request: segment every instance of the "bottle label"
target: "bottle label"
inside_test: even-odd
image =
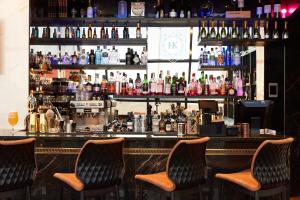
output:
[[[150,83],[150,92],[152,93],[156,93],[156,85],[157,87],[156,83]]]
[[[171,84],[166,84],[165,87],[165,94],[170,95],[171,93]]]
[[[279,13],[281,8],[281,4],[274,4],[274,11],[275,13]]]
[[[271,5],[265,5],[264,8],[264,13],[266,14],[270,14],[271,12]]]
[[[100,91],[100,87],[98,86],[94,86],[93,91],[95,92],[99,92]]]
[[[183,84],[179,84],[178,87],[178,94],[184,94],[185,90],[184,85]]]
[[[257,15],[259,16],[263,14],[263,8],[261,7],[257,7],[256,12]]]
[[[170,124],[166,124],[166,130],[167,132],[171,132],[172,130],[172,125]]]

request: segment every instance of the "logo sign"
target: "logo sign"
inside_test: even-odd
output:
[[[175,28],[177,29],[168,28],[165,28],[161,29],[160,50],[160,59],[168,59],[171,61],[176,62],[176,60],[181,59],[188,59],[189,55],[189,43],[190,45],[189,36],[189,30],[187,29],[181,29]]]

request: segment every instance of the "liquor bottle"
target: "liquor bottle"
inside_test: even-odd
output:
[[[203,19],[201,28],[200,33],[200,38],[203,39],[207,38],[207,34],[205,25],[205,21]]]
[[[76,38],[80,38],[81,34],[80,36],[80,30],[79,26],[77,26],[76,31]]]
[[[176,9],[175,0],[171,0],[169,7],[169,17],[172,18],[176,18],[177,17],[177,13]]]
[[[250,39],[250,36],[249,31],[247,25],[247,21],[244,21],[244,26],[243,35],[243,39]]]
[[[35,38],[36,37],[35,28],[32,28],[31,34],[31,38]]]
[[[55,27],[54,30],[52,38],[57,38],[57,32]]]
[[[214,25],[215,25],[213,20],[211,23],[210,37],[211,39],[215,39],[216,37],[216,31]]]
[[[219,21],[216,21],[217,28],[216,35],[216,39],[219,40],[221,39],[220,30]]]
[[[127,91],[127,95],[131,96],[134,95],[134,88],[133,79],[131,78],[129,78],[128,86]]]
[[[208,60],[208,65],[213,66],[215,65],[215,59],[216,59],[213,48],[212,47],[210,52],[208,52],[209,57],[208,55],[209,59]]]
[[[226,95],[226,83],[224,77],[224,75],[222,75],[221,82],[220,95],[224,95],[222,96]]]
[[[137,73],[137,76],[135,82],[135,94],[137,95],[141,95],[143,91],[143,87],[142,82],[140,77],[140,73]]]
[[[35,38],[39,38],[39,30],[37,26],[36,26],[34,30],[35,30]]]
[[[132,56],[130,48],[129,47],[126,54],[126,58],[125,62],[126,60],[126,65],[132,65],[133,64],[132,61]]]
[[[201,4],[198,16],[201,17],[210,17],[213,11],[213,4],[210,0],[206,0]]]
[[[197,92],[197,88],[196,75],[194,72],[192,75],[192,78],[190,84],[189,93],[191,96],[195,96]]]
[[[224,64],[224,56],[222,50],[221,46],[220,48],[219,46],[217,61],[217,65],[219,66],[223,66]]]
[[[289,38],[288,27],[288,21],[285,21],[284,24],[284,31],[282,35],[283,40],[284,39],[288,39]]]
[[[151,73],[151,78],[149,82],[149,91],[150,95],[152,95],[156,94],[157,84],[157,82],[155,78],[155,73]]]
[[[275,21],[274,26],[273,39],[279,39],[279,34],[278,27],[278,23],[279,22]]]
[[[88,39],[92,39],[92,29],[91,24],[89,24],[88,33]]]
[[[139,65],[140,63],[140,59],[138,54],[136,53],[138,52],[135,52],[132,60],[134,65]]]
[[[89,55],[89,64],[94,65],[95,65],[95,57],[94,50],[92,49],[90,54]]]
[[[156,92],[157,95],[163,95],[164,93],[164,86],[163,73],[164,72],[160,71],[159,77],[157,81]]]
[[[143,65],[147,65],[148,61],[148,53],[146,47],[143,47],[143,50],[141,56],[141,64]]]
[[[66,26],[65,31],[65,38],[68,39],[70,34],[70,31],[69,26]]]
[[[241,77],[241,73],[239,70],[237,77],[237,86],[236,91],[237,89],[237,96],[243,96],[244,95],[243,88],[243,81]]]
[[[71,28],[71,36],[72,38],[76,38],[76,33],[74,28]]]
[[[170,72],[168,69],[167,74],[167,76],[165,78],[164,93],[166,95],[171,95],[172,93],[172,88],[171,79]]]
[[[96,65],[100,65],[101,63],[101,53],[100,46],[97,46],[97,49],[95,53],[95,63]]]
[[[281,0],[275,0],[274,3],[274,10],[275,18],[279,18],[280,17],[281,5]]]
[[[110,76],[108,80],[108,93],[111,94],[115,94],[116,92],[116,82],[114,77],[114,73],[112,72],[110,72]]]
[[[172,125],[171,120],[169,115],[167,115],[167,118],[165,122],[165,131],[168,132],[172,132]]]
[[[160,0],[157,0],[155,6],[155,18],[160,18],[160,6],[161,8],[160,4]]]
[[[108,83],[107,79],[105,75],[102,76],[101,87],[101,93],[103,94],[107,94],[108,88],[107,89]]]
[[[103,38],[107,38],[105,39],[109,38],[108,29],[107,27],[105,30],[105,37]]]
[[[93,96],[95,97],[99,97],[100,96],[100,92],[101,88],[99,80],[99,75],[97,72],[95,75],[95,80],[93,86]]]
[[[87,8],[87,18],[93,18],[94,14],[93,13],[93,9],[91,4],[91,0],[89,0],[89,4]]]
[[[165,127],[166,123],[165,125],[164,113],[161,113],[160,118],[159,127],[159,131],[160,133],[164,133],[165,131]]]
[[[210,95],[210,94],[209,90],[210,92],[209,84],[208,75],[206,73],[204,81],[204,95],[206,96]]]
[[[136,38],[138,39],[142,38],[141,29],[139,21],[137,24],[136,33]]]
[[[232,62],[231,57],[231,46],[228,46],[226,50],[226,65],[229,66],[230,66]]]
[[[98,38],[97,37],[96,27],[95,29],[94,27],[93,38],[94,39]]]
[[[127,26],[126,25],[123,29],[123,37],[124,39],[128,39],[129,37],[129,30]]]
[[[86,38],[85,29],[84,27],[83,30],[81,38],[84,39]]]
[[[204,46],[203,57],[203,66],[207,66],[208,64],[209,57],[208,56],[208,52],[206,48],[206,46]]]
[[[187,5],[186,14],[186,18],[191,18],[192,16],[192,10],[191,5],[191,1],[188,1]]]
[[[262,5],[261,0],[258,0],[256,7],[256,15],[258,19],[260,19],[263,13],[263,3]]]
[[[236,25],[236,23],[237,22],[233,21],[232,31],[231,38],[233,39],[237,39],[238,37],[238,33]]]
[[[133,117],[133,113],[132,112],[128,112],[128,117],[126,123],[127,131],[129,132],[133,132],[133,128],[134,124],[132,119]]]
[[[82,49],[82,52],[80,56],[79,57],[79,63],[80,65],[84,65],[87,64],[86,60],[87,62],[86,56],[85,49]]]
[[[179,17],[181,18],[185,18],[185,10],[183,0],[181,0],[179,12]]]
[[[118,4],[118,18],[127,18],[127,2],[124,0],[120,0]]]
[[[178,83],[179,83],[178,77],[178,73],[176,72],[172,78],[172,93],[173,95],[177,95],[178,93],[178,89],[177,91],[178,87]]]
[[[77,64],[78,59],[77,58],[76,51],[74,51],[74,54],[72,56],[72,64]]]
[[[186,84],[185,77],[185,71],[184,73],[183,71],[182,76],[179,80],[178,87],[177,85],[178,90],[177,88],[177,94],[180,95],[184,95],[185,91]]]
[[[118,28],[116,28],[115,37],[117,40],[119,37],[119,35]]]
[[[242,11],[244,7],[244,0],[238,0],[238,8]]]
[[[263,38],[268,39],[270,39],[270,33],[269,26],[269,22],[270,21],[266,20],[265,31],[265,37]]]
[[[240,66],[241,64],[241,57],[240,52],[238,47],[237,45],[234,49],[233,61],[233,65],[236,66]]]
[[[102,51],[101,60],[101,64],[109,64],[109,51],[108,51],[106,46],[105,45]]]
[[[114,23],[113,26],[111,30],[111,38],[115,39],[116,38],[115,35],[116,31]]]
[[[115,91],[116,95],[120,95],[121,91],[121,75],[117,70],[116,74],[115,85]]]
[[[224,39],[227,37],[226,31],[225,28],[225,23],[226,22],[222,21],[222,25],[221,34],[221,38]]]
[[[121,84],[121,95],[127,95],[128,83],[127,78],[127,74],[123,73]]]
[[[149,93],[149,86],[147,78],[147,74],[144,74],[143,87],[143,95],[148,95]]]
[[[254,29],[253,38],[256,39],[260,39],[261,38],[260,33],[258,26],[258,22],[259,21],[255,20],[254,25]]]
[[[46,38],[50,38],[51,36],[50,35],[51,31],[49,25],[46,27]]]
[[[271,17],[270,16],[272,11],[271,1],[269,0],[265,0],[264,9],[264,14],[265,14],[267,19]]]
[[[101,29],[100,34],[100,38],[105,38],[105,28],[103,23]]]

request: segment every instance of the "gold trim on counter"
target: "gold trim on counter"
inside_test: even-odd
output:
[[[126,155],[168,155],[171,150],[171,148],[124,148],[123,153]],[[256,149],[207,149],[206,154],[207,155],[212,156],[237,155],[235,156],[248,155],[252,155],[255,153]],[[43,155],[52,155],[50,154],[59,155],[76,155],[80,153],[81,148],[49,148],[39,147],[37,148],[36,149],[36,154]]]

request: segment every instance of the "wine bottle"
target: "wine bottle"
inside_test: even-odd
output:
[[[88,39],[91,39],[92,37],[92,29],[91,24],[89,24],[88,33]]]
[[[211,24],[210,37],[211,39],[215,39],[216,37],[216,31],[214,25],[214,21],[212,21]]]
[[[207,38],[207,34],[205,26],[205,21],[202,21],[202,24],[200,32],[200,38],[203,39]]]
[[[261,0],[258,0],[256,8],[256,14],[258,19],[260,19],[263,13],[263,4],[262,6]]]
[[[288,23],[289,22],[285,21],[284,26],[284,30],[282,38],[284,39],[288,39],[289,38],[288,27]]]
[[[279,18],[280,16],[281,5],[281,1],[279,0],[275,0],[274,3],[274,10],[275,18]]]
[[[105,30],[104,25],[103,23],[101,29],[100,34],[100,38],[105,38]]]
[[[267,19],[270,18],[271,13],[272,9],[272,8],[270,0],[266,0],[264,6],[264,14],[265,14]]]
[[[278,23],[279,22],[275,21],[274,26],[273,39],[279,39],[279,34],[278,27]]]
[[[243,39],[250,39],[250,36],[249,31],[247,25],[247,21],[244,21],[244,26],[243,35]]]
[[[258,26],[258,22],[257,19],[254,23],[254,29],[253,38],[256,39],[260,39],[261,38],[260,33]]]
[[[265,27],[265,39],[270,39],[270,35],[269,26],[269,22],[267,19]]]
[[[222,25],[221,34],[221,38],[224,39],[227,37],[226,31],[225,28],[225,23],[226,22],[222,21]]]
[[[238,33],[236,25],[236,23],[237,22],[233,21],[232,31],[231,38],[233,39],[237,39],[238,37]]]

